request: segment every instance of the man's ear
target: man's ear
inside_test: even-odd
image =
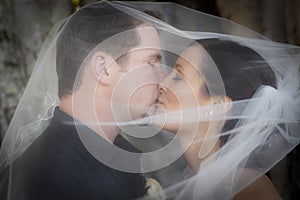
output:
[[[112,73],[110,68],[112,60],[111,56],[102,51],[98,51],[93,54],[93,55],[90,62],[91,64],[92,72],[94,77],[103,84],[106,85],[110,84],[112,76]]]

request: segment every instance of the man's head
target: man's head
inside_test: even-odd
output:
[[[59,81],[59,99],[66,95],[72,94],[73,90],[81,86],[78,78],[75,83],[76,76],[83,61],[94,48],[102,42],[111,37],[124,31],[132,29],[141,24],[142,22],[120,11],[106,3],[101,3],[97,4],[91,4],[81,9],[72,16],[65,24],[57,41],[57,70]],[[112,54],[116,54],[120,51],[128,50],[139,44],[139,38],[136,33],[131,35],[127,35],[128,38],[119,38],[119,41],[115,42],[119,44],[119,48],[107,48],[105,53]],[[127,49],[120,49],[125,48]]]
[[[113,98],[115,101],[124,105],[140,104],[143,109],[134,112],[131,117],[135,118],[141,116],[146,112],[144,109],[154,103],[154,99],[157,95],[157,71],[161,56],[160,49],[159,38],[156,29],[133,17],[113,7],[107,2],[92,4],[83,8],[74,14],[65,24],[57,41],[57,70],[59,85],[59,98],[62,100],[72,95],[81,88],[89,88],[84,83],[94,86],[93,92],[97,102],[102,98],[109,100]],[[91,83],[91,79],[88,79],[83,76],[94,77],[97,83]],[[98,88],[102,87],[100,93]],[[154,68],[151,64],[155,64]]]

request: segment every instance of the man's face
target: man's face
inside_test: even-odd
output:
[[[136,31],[140,38],[140,44],[132,49],[127,54],[127,60],[122,64],[121,68],[125,70],[124,74],[120,78],[116,84],[113,99],[117,100],[117,108],[113,105],[113,109],[119,113],[120,109],[128,114],[125,117],[133,120],[147,115],[149,109],[156,101],[158,94],[158,85],[159,81],[164,75],[160,65],[162,56],[159,37],[155,28],[147,26],[141,26],[136,28]],[[124,119],[123,115],[122,119]]]

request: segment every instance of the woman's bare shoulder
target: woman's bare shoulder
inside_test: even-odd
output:
[[[250,185],[243,190],[238,194],[235,196],[234,200],[280,200],[281,198],[279,194],[273,184],[271,180],[265,175],[263,175]]]

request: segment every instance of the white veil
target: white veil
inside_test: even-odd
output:
[[[152,125],[163,122],[187,124],[198,122],[225,120],[236,120],[237,122],[232,129],[224,131],[219,135],[227,135],[229,139],[217,152],[201,163],[198,173],[186,179],[168,181],[173,174],[157,177],[169,184],[162,185],[168,199],[230,199],[241,191],[270,169],[290,152],[300,142],[300,47],[274,42],[253,31],[227,20],[195,11],[174,3],[116,2],[104,1],[93,4],[107,4],[145,23],[155,27],[158,31],[163,52],[162,67],[168,72],[179,55],[196,40],[202,40],[211,38],[232,41],[252,49],[263,58],[275,74],[277,88],[266,85],[260,86],[251,98],[233,101],[231,112],[207,117],[207,113],[215,107],[195,107],[168,113],[156,114],[132,121],[125,121],[104,122],[109,126],[119,126],[126,136],[145,152],[138,155],[123,151],[123,156],[128,156],[127,163],[104,163],[113,168],[129,172],[140,172],[131,164],[129,159],[139,157],[143,172],[154,172],[170,165],[180,157],[186,149],[180,149],[176,138]],[[52,30],[44,43],[25,91],[19,103],[5,136],[0,153],[0,164],[1,168],[9,167],[43,132],[51,120],[55,107],[59,105],[58,88],[56,68],[56,42],[65,26],[73,16],[70,17],[57,24]],[[213,79],[225,95],[224,84],[216,66],[210,66],[213,75],[207,79]],[[155,149],[147,150],[149,146],[156,146],[157,140],[146,139],[155,135],[163,134],[168,139],[164,145]],[[162,16],[162,20],[156,18],[144,12],[144,10],[160,12]],[[112,38],[98,45],[105,47],[109,44],[115,45]],[[100,162],[105,162],[99,153],[90,151]],[[253,60],[253,68],[260,67],[259,61]],[[182,168],[174,169],[177,174],[182,173]],[[206,136],[205,140],[215,139]]]

